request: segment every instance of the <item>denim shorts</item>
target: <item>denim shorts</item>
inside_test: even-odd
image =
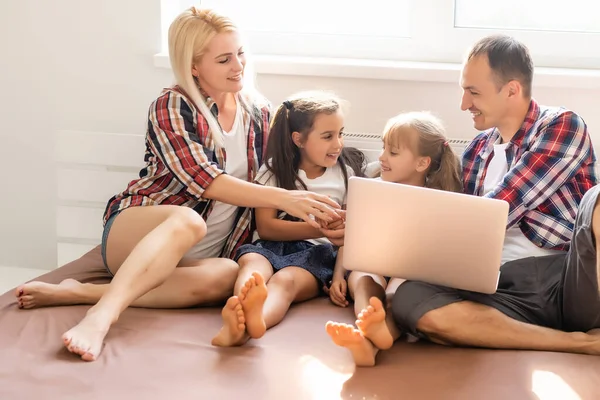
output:
[[[106,269],[108,273],[112,276],[114,276],[108,267],[107,263],[106,254],[106,249],[108,236],[115,219],[120,213],[122,211],[118,211],[111,215],[105,224],[102,236],[101,247],[101,253],[103,262]]]

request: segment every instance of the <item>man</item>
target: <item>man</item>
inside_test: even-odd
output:
[[[491,296],[412,281],[400,286],[392,300],[392,312],[398,328],[440,344],[512,349],[525,349],[600,354],[600,337],[591,329],[600,328],[599,257],[595,243],[600,239],[600,208],[596,205],[600,190],[600,186],[592,188],[597,182],[594,151],[585,123],[578,115],[563,108],[541,107],[531,96],[533,65],[528,49],[510,36],[494,35],[481,40],[473,46],[463,67],[461,82],[463,93],[461,108],[471,113],[475,128],[484,132],[476,137],[463,156],[465,193],[505,200],[510,208],[498,291]]]

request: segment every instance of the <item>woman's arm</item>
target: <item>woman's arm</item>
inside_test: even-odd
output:
[[[291,191],[271,186],[265,186],[247,182],[225,174],[221,174],[215,178],[202,194],[204,198],[220,201],[225,203],[242,207],[265,208],[275,209],[270,211],[282,210],[291,215],[304,220],[314,229],[319,227],[318,223],[310,218],[310,215],[329,221],[333,221],[341,218],[336,212],[340,207],[336,202],[326,196],[300,190]],[[323,237],[322,233],[318,237]]]
[[[255,212],[257,228],[258,233],[261,239],[275,241],[296,241],[321,238],[323,235],[321,231],[305,222],[298,222],[281,220],[277,218],[277,210],[268,208],[257,208]]]

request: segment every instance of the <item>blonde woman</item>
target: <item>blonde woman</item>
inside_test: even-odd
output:
[[[252,183],[262,162],[270,120],[268,108],[243,84],[246,59],[238,30],[231,20],[210,10],[202,10],[192,7],[177,17],[169,28],[169,54],[177,85],[164,90],[150,106],[146,139],[145,168],[140,171],[140,178],[130,182],[126,189],[109,200],[104,217],[102,252],[105,265],[114,277],[109,285],[82,284],[70,279],[56,286],[33,281],[16,289],[20,308],[70,304],[95,304],[80,323],[63,335],[64,346],[87,362],[96,360],[100,353],[104,338],[110,327],[128,306],[156,308],[180,308],[222,301],[231,295],[238,270],[237,264],[230,259],[237,248],[251,237],[251,207],[275,208],[300,218],[318,228],[311,215],[331,221],[339,218],[335,210],[341,207],[327,197],[304,191],[291,191]],[[242,307],[237,301],[229,301],[223,312],[234,318]]]

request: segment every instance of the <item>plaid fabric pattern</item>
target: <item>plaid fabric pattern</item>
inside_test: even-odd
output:
[[[510,206],[507,228],[518,225],[526,237],[539,247],[558,250],[568,250],[573,231],[578,206],[585,192],[598,183],[595,168],[596,158],[585,122],[576,114],[563,108],[551,108],[540,106],[532,100],[523,124],[506,148],[508,172],[501,183],[484,196],[507,201]],[[493,156],[493,145],[501,135],[495,127],[478,135],[463,153],[463,172],[465,193],[482,196],[487,167]]]
[[[224,149],[215,147],[207,121],[178,86],[164,90],[161,94],[151,105],[149,110],[144,161],[147,165],[139,172],[139,178],[130,182],[125,190],[110,199],[105,210],[104,223],[116,212],[133,206],[172,205],[186,206],[192,208],[206,221],[212,210],[214,202],[201,197],[204,191],[214,179],[225,171],[226,153]],[[260,122],[245,111],[243,123],[247,133],[248,182],[253,182],[265,154],[270,118],[269,108],[265,106],[255,110],[260,117]],[[220,256],[232,258],[238,247],[251,239],[253,212],[250,208],[239,208],[234,228]],[[208,96],[206,104],[216,117],[218,111],[216,105]]]

